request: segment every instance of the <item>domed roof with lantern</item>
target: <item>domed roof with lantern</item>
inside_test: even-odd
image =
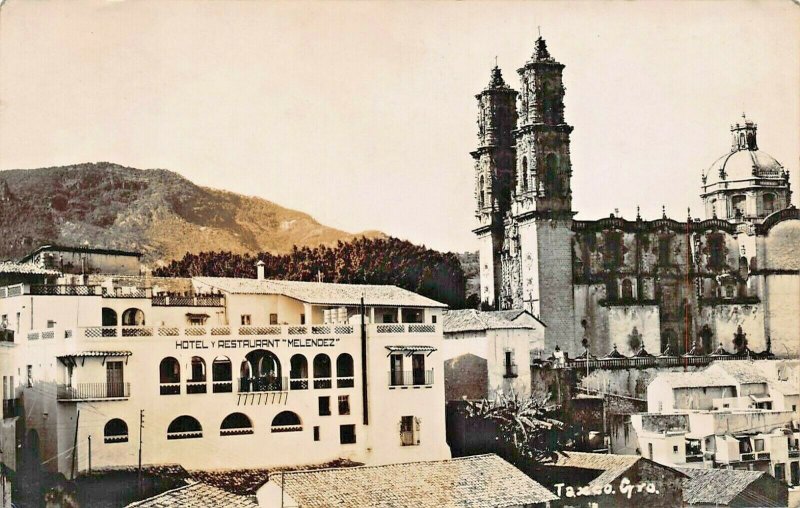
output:
[[[754,176],[771,178],[780,178],[784,172],[784,168],[774,157],[758,148],[757,137],[757,125],[743,115],[743,123],[737,123],[731,126],[731,130],[733,139],[731,151],[718,158],[707,170],[704,175],[706,185],[721,180],[730,182],[749,179]]]
[[[742,121],[731,125],[732,142],[730,151],[717,159],[702,175],[702,197],[705,201],[708,218],[715,217],[736,221],[753,220],[759,221],[768,215],[788,206],[790,201],[789,176],[783,165],[767,152],[759,149],[757,135],[757,124],[742,114]]]

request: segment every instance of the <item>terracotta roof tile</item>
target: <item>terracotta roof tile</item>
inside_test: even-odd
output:
[[[257,507],[258,503],[254,497],[237,495],[201,482],[193,482],[188,484],[141,501],[129,504],[126,508],[214,508],[218,507],[245,508]]]
[[[541,485],[496,455],[480,455],[447,460],[286,473],[283,478],[284,490],[296,503],[305,508],[330,508],[344,506],[352,508],[413,506],[417,508],[502,507],[541,503],[556,500],[556,496]],[[270,482],[280,482],[280,474],[274,473],[270,475]]]
[[[766,473],[758,471],[747,471],[724,469],[683,468],[678,466],[676,469],[690,477],[683,482],[683,499],[686,504],[693,504],[728,505],[732,500],[743,492],[752,483]]]
[[[490,329],[536,329],[545,326],[526,310],[486,311],[480,311],[472,309],[465,310],[450,310],[445,312],[443,316],[443,327],[444,333],[454,333],[472,331],[482,331]]]
[[[433,307],[442,308],[446,305],[410,291],[391,285],[369,285],[292,281],[213,277],[195,277],[197,282],[231,294],[280,294],[309,304],[352,306],[360,305],[362,294],[367,306],[407,307]]]

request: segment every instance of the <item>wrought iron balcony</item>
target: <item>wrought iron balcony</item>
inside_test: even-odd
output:
[[[57,390],[57,400],[64,401],[98,400],[109,399],[122,399],[130,397],[130,383],[107,382],[105,383],[79,383],[71,385],[58,385]]]
[[[433,369],[424,370],[418,369],[419,370],[403,371],[389,371],[389,386],[429,386],[433,384]]]
[[[286,391],[288,388],[288,379],[285,377],[259,376],[257,377],[245,377],[239,378],[239,392],[242,393],[265,392],[275,392]]]

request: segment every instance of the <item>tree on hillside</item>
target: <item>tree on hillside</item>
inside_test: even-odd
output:
[[[462,308],[465,304],[465,278],[458,257],[451,253],[443,253],[396,238],[382,238],[370,239],[362,237],[348,242],[339,241],[335,247],[294,247],[289,254],[275,255],[264,252],[254,255],[225,252],[202,252],[198,254],[187,254],[182,258],[154,271],[154,275],[171,277],[216,276],[254,278],[256,274],[255,264],[259,259],[265,263],[265,277],[276,279],[306,281],[316,281],[320,279],[326,282],[360,284],[391,284],[413,291],[448,305],[453,308]]]

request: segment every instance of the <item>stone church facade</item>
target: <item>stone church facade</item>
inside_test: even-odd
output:
[[[564,116],[563,66],[550,55],[544,39],[538,38],[533,56],[518,72],[521,82],[519,93],[506,84],[498,67],[493,68],[489,85],[478,94],[478,148],[472,152],[475,167],[476,233],[479,240],[481,299],[485,306],[501,309],[525,308],[545,322],[545,351],[552,351],[556,345],[573,356],[586,352],[604,356],[615,346],[629,356],[643,347],[652,353],[710,352],[720,346],[730,352],[770,350],[776,356],[796,356],[800,351],[800,211],[791,204],[790,176],[780,163],[758,148],[757,125],[746,118],[731,127],[732,147],[702,175],[701,196],[705,206],[705,218],[645,220],[637,214],[634,221],[612,216],[596,220],[575,220],[571,197],[570,127]]]

